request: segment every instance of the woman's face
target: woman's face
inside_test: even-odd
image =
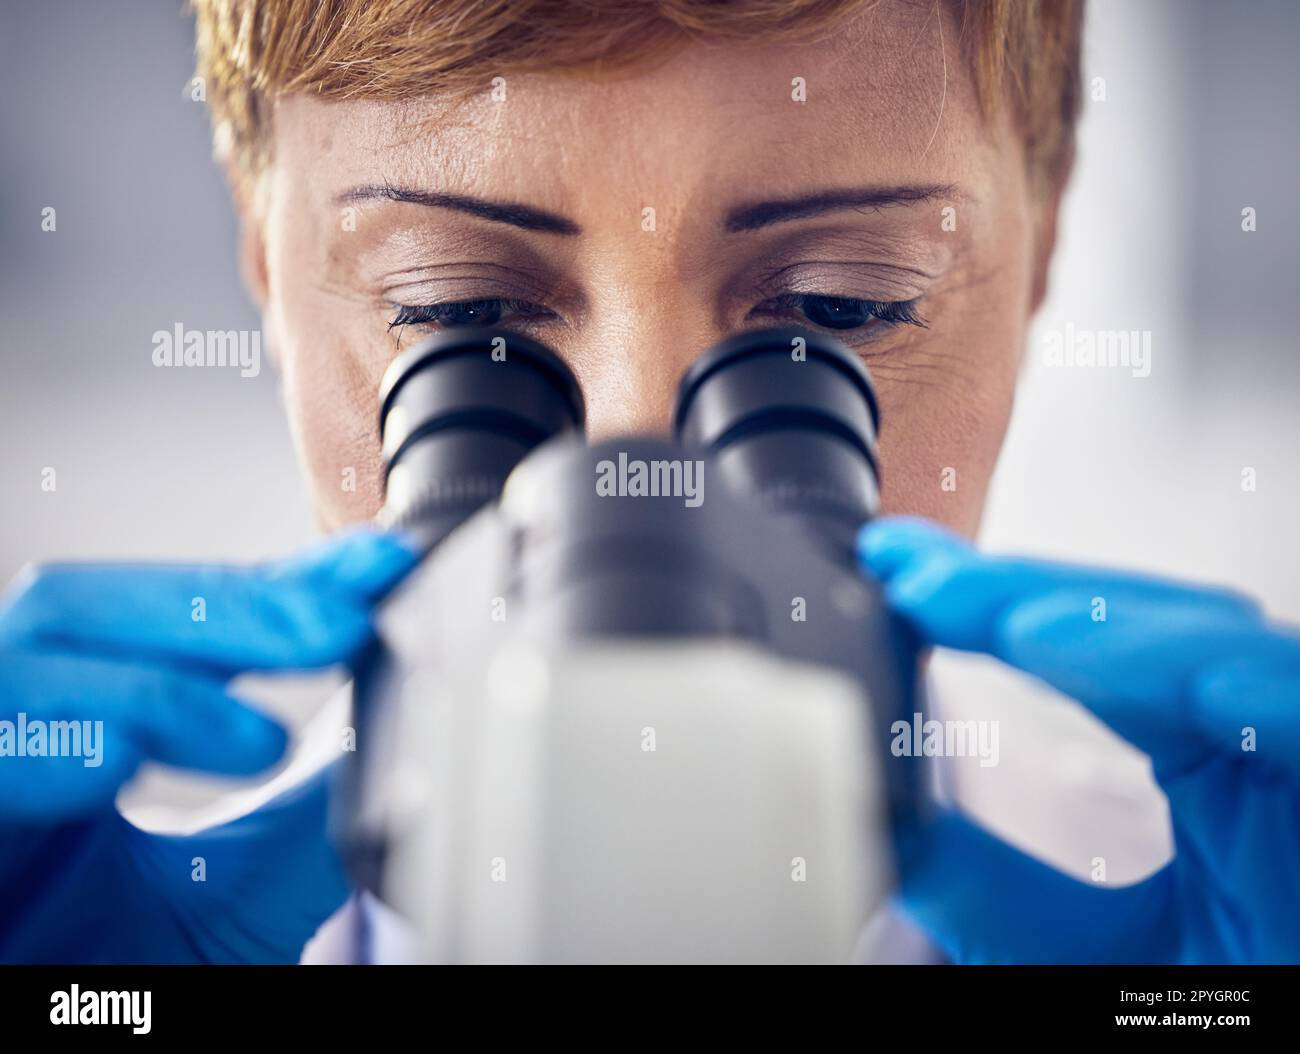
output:
[[[244,261],[282,370],[288,409],[319,513],[327,528],[373,516],[382,502],[375,391],[390,359],[439,325],[494,321],[544,341],[568,361],[584,388],[592,437],[666,430],[678,377],[709,346],[740,329],[789,324],[826,328],[857,350],[875,378],[881,405],[885,509],[927,515],[969,534],[975,529],[1009,414],[1027,320],[1040,295],[1052,210],[1030,200],[1021,144],[1007,122],[984,122],[951,24],[927,6],[872,15],[828,44],[755,48],[696,43],[655,69],[596,82],[557,76],[510,76],[468,103],[283,99],[275,106],[273,160],[245,215]]]

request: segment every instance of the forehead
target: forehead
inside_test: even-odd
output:
[[[829,186],[875,183],[978,183],[982,160],[1007,148],[998,128],[985,127],[948,5],[892,3],[870,9],[827,41],[762,46],[705,40],[687,45],[650,67],[610,75],[486,73],[483,93],[456,104],[428,96],[408,101],[281,99],[274,115],[274,163],[335,192],[345,184],[403,182],[525,200],[570,214],[581,212],[584,199],[616,195],[647,199],[667,194],[680,200],[752,183],[766,194],[805,192],[810,184]]]

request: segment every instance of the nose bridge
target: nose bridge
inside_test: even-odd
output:
[[[634,189],[610,196],[609,212],[580,264],[588,309],[570,359],[586,399],[588,432],[595,440],[621,434],[666,435],[671,427],[673,405],[681,376],[694,360],[722,337],[713,244],[701,222],[698,196],[680,176],[675,185],[656,169],[644,173]]]
[[[588,432],[594,440],[622,434],[668,435],[676,394],[681,377],[692,362],[720,337],[712,309],[669,281],[625,289],[624,295],[593,305],[593,313],[572,364],[585,393]]]

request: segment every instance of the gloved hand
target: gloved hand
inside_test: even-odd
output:
[[[959,538],[919,519],[893,519],[872,523],[859,535],[859,558],[884,582],[888,600],[930,644],[991,654],[1072,696],[1152,758],[1155,777],[1169,800],[1176,855],[1162,870],[1133,886],[1111,887],[1074,880],[1006,845],[953,810],[900,835],[901,905],[956,962],[1300,962],[1300,642],[1295,631],[1269,624],[1252,601],[1231,593],[1119,573],[1026,560],[983,556]],[[1105,601],[1105,620],[1094,619],[1095,597]]]
[[[412,550],[393,537],[362,529],[286,562],[249,568],[206,566],[51,566],[25,577],[0,604],[0,962],[293,962],[318,925],[342,903],[348,892],[340,863],[326,840],[326,775],[320,776],[238,821],[191,836],[159,836],[134,828],[115,810],[114,795],[144,760],[228,775],[251,775],[275,763],[284,751],[287,736],[277,724],[226,693],[225,683],[240,672],[301,670],[350,661],[371,641],[370,607],[418,561]],[[82,756],[47,756],[55,740]]]

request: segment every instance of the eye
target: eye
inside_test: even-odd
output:
[[[389,324],[389,329],[408,325],[446,328],[457,326],[494,326],[503,322],[546,321],[556,319],[554,313],[539,305],[524,301],[501,298],[483,299],[424,305],[394,305],[398,312]]]
[[[787,294],[766,301],[754,308],[752,314],[792,317],[829,330],[847,330],[863,328],[873,320],[891,325],[904,324],[926,327],[926,321],[916,313],[917,300],[901,301],[887,301],[808,294]]]

